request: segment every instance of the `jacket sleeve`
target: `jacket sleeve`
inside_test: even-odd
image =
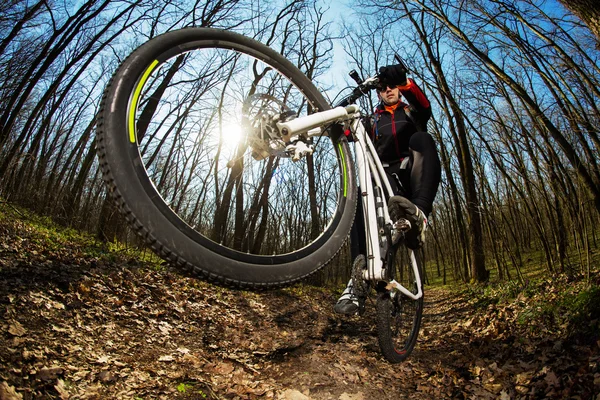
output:
[[[408,77],[406,85],[398,86],[399,91],[407,101],[411,107],[412,111],[414,111],[412,117],[417,119],[416,124],[424,131],[428,121],[431,116],[431,107],[429,101],[423,92],[413,79],[409,78]]]

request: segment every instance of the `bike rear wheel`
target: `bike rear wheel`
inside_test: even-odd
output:
[[[105,90],[97,122],[97,150],[104,179],[110,192],[131,225],[162,257],[202,278],[230,286],[250,288],[282,286],[306,277],[326,264],[339,250],[346,239],[354,217],[356,201],[354,172],[347,139],[315,138],[315,154],[293,163],[281,140],[276,140],[275,120],[295,117],[330,108],[322,94],[302,72],[283,56],[257,41],[233,32],[206,28],[185,28],[153,38],[133,52],[116,71]]]
[[[423,295],[419,299],[414,300],[397,290],[379,292],[376,305],[377,313],[377,330],[380,349],[385,358],[392,363],[399,363],[406,359],[414,349],[418,336],[421,324],[423,309]],[[412,251],[406,247],[401,246],[396,257],[395,267],[393,277],[396,281],[400,283],[412,293],[416,294],[422,283],[421,278],[423,269],[421,256],[419,250]],[[419,274],[419,279],[415,274],[411,264],[416,263]]]

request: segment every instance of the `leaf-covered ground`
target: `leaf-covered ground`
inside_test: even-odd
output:
[[[513,296],[476,289],[459,293],[439,288],[426,288],[426,310],[419,343],[410,360],[398,365],[388,364],[379,353],[372,318],[375,306],[371,303],[365,317],[342,318],[331,312],[338,293],[305,286],[261,293],[243,292],[216,287],[167,269],[157,269],[121,255],[94,253],[82,242],[61,238],[3,214],[0,221],[0,399],[333,399],[338,400],[409,399],[513,399],[593,399],[600,391],[598,323],[596,312],[562,320],[554,311],[568,308],[563,288],[570,288],[573,301],[587,301],[579,295],[586,288],[582,282],[559,279],[513,288]]]

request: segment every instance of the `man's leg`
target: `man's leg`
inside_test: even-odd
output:
[[[434,140],[428,133],[423,132],[419,132],[412,135],[409,143],[412,162],[410,173],[411,196],[410,199],[426,216],[431,213],[441,178],[441,166]]]
[[[407,234],[407,245],[414,249],[422,246],[424,242],[427,217],[432,210],[434,201],[441,177],[441,166],[433,138],[425,132],[417,132],[410,139],[410,158],[409,169],[400,173],[401,180],[404,186],[409,186],[408,198],[397,196],[390,198],[389,209],[392,219],[397,220],[401,218],[407,219],[411,224],[412,228]]]
[[[359,187],[358,189],[358,197],[356,214],[350,233],[350,250],[353,266],[359,255],[366,254],[366,242],[364,224],[362,201],[360,194],[361,192]],[[352,279],[349,280],[346,288],[334,307],[334,311],[340,314],[352,315],[357,313],[360,309],[361,303],[364,299],[362,299],[358,296]]]

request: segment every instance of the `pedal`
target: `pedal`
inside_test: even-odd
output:
[[[366,260],[365,256],[361,254],[354,260],[352,268],[352,278],[355,292],[359,299],[359,308],[356,315],[363,315],[365,311],[366,306],[365,305],[370,289],[369,283],[364,280],[364,272],[366,268]]]
[[[400,219],[394,223],[394,229],[396,230],[405,232],[410,230],[412,227],[411,222],[404,218],[402,218]]]
[[[407,232],[412,228],[411,222],[404,218],[401,218],[395,222],[393,228],[394,226],[394,230],[392,236],[392,242],[395,246],[398,242],[404,235]]]

